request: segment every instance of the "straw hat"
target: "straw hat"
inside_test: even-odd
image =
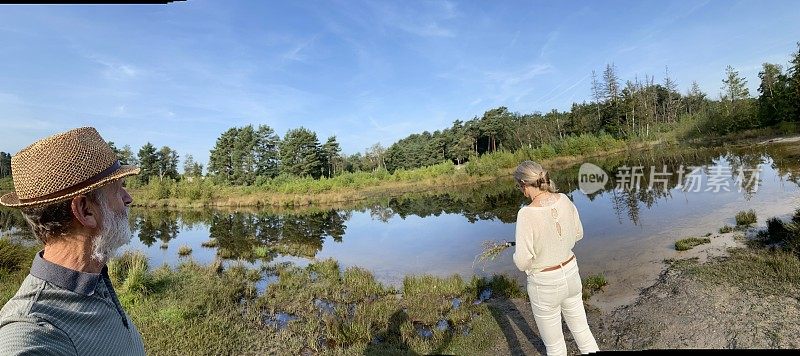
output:
[[[138,174],[140,169],[134,166],[121,165],[112,149],[93,127],[82,127],[48,137],[38,141],[23,149],[11,158],[11,163],[13,180],[15,191],[0,197],[0,204],[10,207],[22,208],[55,203],[69,199],[101,187],[126,176]]]

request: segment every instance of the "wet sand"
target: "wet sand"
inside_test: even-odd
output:
[[[786,217],[793,213],[800,204],[800,193],[795,192],[769,200],[743,206],[733,203],[690,219],[675,221],[671,227],[656,234],[630,241],[630,251],[638,251],[634,254],[622,255],[616,250],[612,251],[594,250],[591,256],[582,256],[579,264],[583,278],[592,274],[603,273],[609,283],[605,290],[592,297],[589,302],[607,314],[619,307],[633,303],[639,295],[641,290],[654,284],[666,266],[664,259],[680,259],[694,257],[699,257],[702,263],[709,256],[725,255],[726,248],[737,245],[733,237],[741,232],[719,234],[719,228],[725,225],[735,226],[735,222],[733,218],[738,211],[752,209],[757,212],[758,222],[756,228],[764,228],[767,219],[775,216]],[[687,237],[701,237],[710,232],[711,243],[698,246],[688,251],[675,251],[674,241]]]

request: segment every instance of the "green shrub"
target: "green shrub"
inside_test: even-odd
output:
[[[709,243],[712,241],[708,238],[701,238],[691,237],[689,238],[682,239],[675,242],[675,249],[679,251],[685,251],[702,244]]]
[[[736,214],[735,218],[737,227],[746,227],[754,224],[757,222],[756,211],[751,209],[747,211],[741,211]]]
[[[768,242],[781,244],[788,250],[790,250],[800,254],[800,224],[794,221],[790,222],[783,222],[780,218],[774,217],[767,220],[767,229],[763,232]]]
[[[603,287],[607,285],[608,283],[605,277],[601,274],[588,276],[583,282],[583,299],[586,300],[590,298],[594,294],[599,291],[602,291]]]
[[[735,230],[734,228],[728,225],[725,225],[719,229],[719,233],[721,233],[722,234],[731,232]]]

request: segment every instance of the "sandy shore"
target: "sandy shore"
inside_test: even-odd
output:
[[[655,282],[639,291],[633,302],[618,307],[610,311],[605,311],[595,306],[594,297],[586,303],[587,319],[601,350],[628,350],[694,348],[799,348],[800,342],[797,337],[800,332],[800,299],[793,297],[769,295],[761,296],[734,286],[719,284],[708,285],[672,266],[667,265],[655,276]],[[500,354],[523,355],[544,355],[546,351],[535,325],[529,302],[523,299],[495,300],[492,305],[506,317],[500,324],[504,331],[505,340],[500,340],[492,351]],[[744,243],[731,232],[711,239],[711,243],[703,245],[677,255],[676,259],[698,258],[698,263],[705,263],[712,257],[725,256],[729,247],[743,247]],[[569,354],[579,354],[578,350],[567,326],[562,324]]]

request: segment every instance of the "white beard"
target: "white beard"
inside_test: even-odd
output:
[[[116,251],[130,241],[132,234],[128,219],[128,207],[122,213],[116,214],[110,209],[106,200],[101,198],[100,203],[103,217],[101,230],[93,239],[93,251],[92,258],[101,263],[106,263],[109,259],[115,255]]]

